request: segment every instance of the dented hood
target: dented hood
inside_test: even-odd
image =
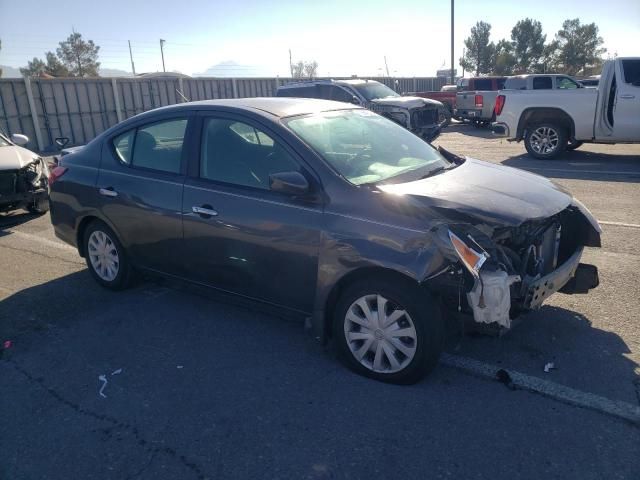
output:
[[[442,103],[438,101],[425,98],[405,96],[401,97],[388,97],[375,99],[371,100],[372,103],[383,106],[388,106],[404,108],[408,109],[424,107],[425,106],[433,106],[435,107],[442,106]]]
[[[426,206],[451,219],[463,221],[475,220],[487,223],[493,226],[516,226],[528,220],[545,218],[558,213],[571,204],[572,198],[571,194],[547,178],[518,169],[467,158],[463,164],[451,170],[423,179],[406,183],[379,185],[379,190],[398,195],[406,195]]]
[[[11,170],[18,170],[23,168],[38,158],[34,152],[19,146],[11,145],[9,146],[0,146],[0,171]]]

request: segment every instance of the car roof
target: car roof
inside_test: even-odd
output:
[[[310,85],[323,84],[353,85],[360,85],[370,83],[382,83],[375,80],[367,79],[318,79],[316,80],[310,80],[293,82],[280,86],[279,89],[294,88],[302,87]]]
[[[217,109],[215,108],[248,110],[260,114],[280,118],[337,110],[354,109],[362,108],[355,105],[327,100],[289,97],[256,97],[254,98],[226,99],[195,101],[172,105],[155,109],[135,117],[139,119],[145,116],[152,116],[158,113],[165,113],[171,111]]]

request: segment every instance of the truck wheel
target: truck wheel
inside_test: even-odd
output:
[[[339,358],[347,367],[360,374],[380,381],[399,384],[411,384],[417,382],[434,368],[443,346],[444,328],[442,317],[436,302],[428,293],[416,286],[400,283],[382,278],[373,278],[350,285],[340,297],[334,310],[333,332]]]
[[[555,158],[563,152],[567,146],[567,133],[565,129],[553,123],[542,123],[538,124],[534,124],[528,127],[526,135],[524,139],[525,147],[528,153],[535,158],[540,159],[550,159]]]
[[[449,109],[445,109],[443,110],[439,110],[438,115],[438,123],[439,125],[440,123],[443,128],[449,126],[451,122],[452,116],[452,115]]]
[[[572,151],[580,147],[583,143],[582,141],[578,141],[574,139],[570,139],[568,143],[566,148],[568,149],[566,150]]]

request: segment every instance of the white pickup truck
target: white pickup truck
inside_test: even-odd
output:
[[[493,134],[504,137],[511,141],[524,141],[528,153],[535,158],[548,159],[556,157],[566,149],[576,149],[583,143],[640,143],[640,57],[628,58],[618,58],[604,63],[598,88],[577,88],[505,90],[500,91],[495,104],[496,121],[492,125]]]

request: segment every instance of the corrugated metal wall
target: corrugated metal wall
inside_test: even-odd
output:
[[[151,109],[186,101],[226,98],[273,96],[278,86],[291,82],[290,78],[182,78],[158,79],[108,78],[82,79],[69,78],[65,79],[0,79],[0,129],[8,134],[22,133],[30,137],[28,148],[37,151],[54,151],[56,137],[69,137],[71,146],[85,144],[103,131],[122,120]],[[400,92],[429,91],[438,90],[447,82],[444,78],[427,77],[405,78],[373,78]],[[31,98],[27,95],[30,88]]]

